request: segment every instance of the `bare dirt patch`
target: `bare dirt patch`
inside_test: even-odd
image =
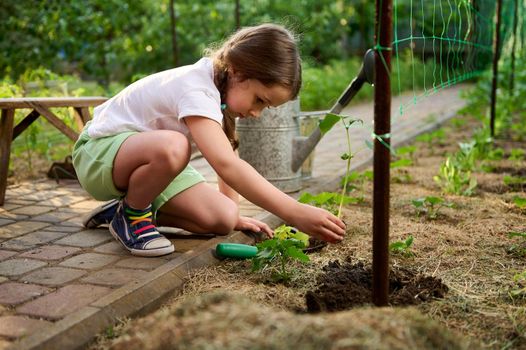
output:
[[[372,282],[373,274],[371,266],[365,266],[363,262],[353,264],[349,262],[341,263],[337,261],[333,261],[323,267],[324,274],[319,276],[317,290],[306,292],[306,304],[308,312],[314,313],[319,312],[331,312],[345,310],[360,306],[372,304]],[[440,279],[430,276],[423,275],[405,268],[398,267],[391,269],[389,276],[389,303],[393,306],[400,306],[413,305],[439,298],[443,298],[447,292],[448,287],[442,283]]]

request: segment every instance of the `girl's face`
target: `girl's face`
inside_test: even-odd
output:
[[[278,85],[267,87],[259,81],[254,79],[250,79],[240,80],[234,76],[227,92],[226,102],[228,110],[236,114],[241,118],[254,117],[258,117],[264,108],[271,106],[278,106],[290,100],[290,91],[285,87]]]

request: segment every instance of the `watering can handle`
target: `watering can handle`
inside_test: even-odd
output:
[[[358,74],[351,82],[330,110],[329,113],[338,114],[343,110],[354,97],[366,81],[373,85],[374,79],[374,50],[369,49],[364,56],[363,64]],[[293,152],[291,166],[291,170],[294,172],[298,171],[305,160],[313,150],[323,135],[318,126],[309,137],[298,137],[294,138],[292,148]]]
[[[363,63],[357,76],[350,83],[342,94],[338,99],[334,106],[331,108],[330,113],[339,114],[343,108],[345,108],[348,104],[360,90],[365,82],[372,84],[374,83],[375,72],[374,71],[374,50],[369,49],[364,56]]]
[[[292,139],[292,155],[291,170],[294,172],[298,171],[301,166],[305,160],[310,154],[314,149],[317,144],[320,140],[322,136],[321,130],[318,126],[311,134],[309,137],[305,136],[298,136]]]

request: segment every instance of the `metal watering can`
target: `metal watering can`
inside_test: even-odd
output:
[[[249,163],[263,176],[276,187],[285,192],[294,192],[301,189],[302,176],[300,170],[302,165],[312,152],[323,136],[318,126],[309,136],[300,136],[300,113],[299,100],[294,100],[276,108],[264,110],[258,119],[242,119],[238,121],[236,129],[239,140],[239,156]],[[328,113],[339,114],[366,82],[373,84],[374,80],[374,51],[370,49],[366,52],[362,66],[358,74],[348,86]]]

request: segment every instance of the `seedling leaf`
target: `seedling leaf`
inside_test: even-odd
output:
[[[352,158],[353,156],[347,153],[344,153],[339,157],[343,160],[347,160]]]
[[[520,209],[525,209],[526,207],[526,198],[518,197],[520,196],[515,196],[514,198],[513,196],[513,201],[516,206]]]
[[[392,169],[400,167],[411,166],[413,163],[411,159],[403,158],[401,159],[399,159],[393,162],[391,162],[390,166]]]
[[[326,134],[337,122],[341,120],[341,116],[332,113],[328,113],[323,120],[320,121],[319,126],[322,136]]]
[[[396,254],[400,254],[406,257],[411,257],[415,254],[411,251],[411,247],[413,243],[414,239],[412,235],[410,235],[403,241],[397,241],[389,244],[389,249],[392,253]]]
[[[424,199],[430,203],[430,204],[434,205],[439,204],[444,202],[444,199],[443,199],[439,197],[431,196],[429,196]]]
[[[291,246],[287,248],[287,253],[289,256],[290,257],[298,260],[302,262],[309,262],[310,260],[310,258],[300,249],[295,246]]]
[[[517,237],[521,237],[525,239],[526,239],[526,232],[522,233],[524,232],[509,232],[508,235],[510,238]]]
[[[417,199],[413,199],[412,202],[413,206],[415,206],[417,208],[423,207],[424,206],[425,198],[419,198]]]

